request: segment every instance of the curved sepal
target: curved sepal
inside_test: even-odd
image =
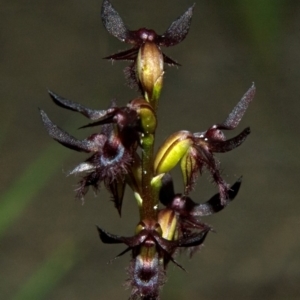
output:
[[[224,209],[237,195],[241,185],[242,180],[241,176],[230,188],[228,192],[228,196],[223,203],[221,198],[220,193],[216,194],[210,199],[206,202],[201,204],[196,205],[191,209],[189,213],[194,216],[207,216],[218,212]]]
[[[227,118],[224,122],[218,125],[217,125],[219,129],[225,129],[230,130],[236,128],[241,120],[248,107],[250,103],[254,98],[256,90],[254,82],[250,89],[246,92],[242,98],[234,108]]]
[[[99,236],[102,242],[106,244],[118,244],[123,243],[123,238],[120,236],[111,234],[107,232],[101,228],[97,226],[96,225],[99,235]]]
[[[104,0],[102,4],[101,12],[101,16],[102,22],[104,26],[109,33],[123,42],[127,40],[130,33],[117,11],[116,11],[112,5],[109,0]]]
[[[121,51],[112,55],[110,55],[106,57],[104,57],[104,59],[119,60],[131,61],[135,61],[136,58],[138,53],[139,48],[138,47],[134,47],[132,48],[127,50]]]
[[[216,140],[212,140],[210,141],[208,146],[210,150],[211,151],[215,153],[222,153],[230,151],[236,148],[242,144],[250,133],[251,132],[249,127],[246,127],[241,133],[235,137],[228,140],[222,141],[221,139],[220,141]]]
[[[48,92],[51,98],[54,102],[54,103],[63,108],[78,112],[90,119],[92,120],[96,120],[102,117],[106,112],[106,110],[94,110],[86,107],[80,104],[70,100],[64,98],[49,90],[48,91]]]
[[[188,34],[191,22],[193,11],[195,4],[193,4],[186,12],[174,21],[172,23],[165,33],[159,38],[159,45],[168,47],[173,46],[179,43],[184,40],[187,35]]]
[[[88,152],[95,152],[99,150],[99,144],[96,142],[92,140],[87,139],[81,140],[79,140],[69,134],[54,124],[43,110],[40,110],[40,114],[42,118],[43,123],[49,135],[55,140],[66,147],[77,151],[90,153]]]
[[[200,144],[201,143],[206,147],[212,152],[225,152],[230,151],[240,145],[250,133],[250,128],[248,127],[241,133],[237,136],[227,141],[224,133],[220,130],[231,130],[236,128],[241,120],[247,109],[250,103],[253,99],[255,94],[256,89],[254,83],[253,83],[252,87],[246,92],[242,98],[234,108],[226,119],[223,123],[214,125],[210,127],[207,131],[203,132],[194,133],[194,138],[201,140]]]

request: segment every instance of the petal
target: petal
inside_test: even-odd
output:
[[[222,153],[230,151],[236,148],[242,144],[250,133],[250,128],[248,127],[242,131],[239,135],[231,139],[224,141],[215,141],[213,140],[208,142],[208,147],[210,150],[211,151],[215,153]]]
[[[178,242],[178,247],[193,247],[201,245],[204,241],[210,229],[207,229],[200,232],[201,233],[196,233],[184,238],[180,239]]]
[[[54,103],[61,107],[74,111],[78,112],[82,114],[88,118],[92,120],[96,120],[102,117],[106,112],[106,110],[95,110],[87,108],[80,104],[64,98],[60,96],[49,90],[47,91],[54,102]]]
[[[250,132],[250,128],[246,128],[243,132],[236,137],[227,141],[224,134],[220,129],[227,130],[231,130],[237,127],[250,103],[253,99],[255,94],[255,88],[254,83],[252,86],[245,94],[229,115],[227,119],[223,123],[214,125],[210,127],[207,131],[203,132],[198,132],[193,134],[195,138],[205,141],[209,149],[213,152],[226,152],[231,150],[239,146],[245,139]]]
[[[117,124],[118,128],[122,134],[129,134],[125,139],[124,144],[132,143],[137,141],[139,137],[138,132],[139,121],[140,122],[137,112],[133,109],[129,107],[112,107],[105,111],[105,113],[100,119],[95,122],[80,127],[80,129],[89,127],[93,127],[107,124],[112,126],[112,123]],[[113,127],[112,129],[111,131],[113,131]]]
[[[121,217],[121,212],[124,195],[126,184],[127,183],[123,180],[114,180],[112,181],[111,181],[107,184],[106,185],[108,189],[111,193],[112,195],[112,199],[119,214]]]
[[[118,13],[114,8],[110,2],[111,1],[105,0],[104,0],[102,5],[101,14],[101,18],[104,26],[109,33],[123,42],[129,37],[130,33],[128,29],[126,27],[123,21]]]
[[[230,130],[236,128],[239,123],[241,120],[250,103],[253,99],[254,98],[256,89],[254,83],[253,84],[250,89],[246,92],[242,98],[234,108],[227,118],[224,122],[216,126],[220,129],[225,129]]]
[[[146,239],[147,238],[147,234],[145,234],[142,232],[132,237],[126,237],[115,235],[109,233],[97,226],[97,228],[99,235],[100,238],[103,243],[112,244],[123,243],[130,247],[131,248],[141,245]]]
[[[222,205],[221,200],[221,198],[220,193],[216,194],[210,199],[206,202],[202,204],[200,204],[194,207],[190,214],[194,216],[207,216],[215,213],[220,211],[226,207],[236,196],[237,195],[241,185],[242,179],[242,177],[232,185],[228,192],[228,197]]]
[[[60,143],[66,147],[77,151],[88,152],[93,152],[98,150],[98,145],[94,142],[87,139],[81,140],[79,140],[75,138],[54,124],[48,117],[46,113],[42,110],[40,110],[41,117],[45,127],[48,133],[52,138]]]
[[[188,33],[190,27],[193,11],[195,4],[194,4],[182,15],[173,22],[172,23],[165,33],[160,37],[159,38],[159,45],[166,46],[166,47],[173,46],[179,43],[184,40]]]
[[[109,56],[105,57],[104,58],[104,59],[119,60],[135,61],[137,57],[139,48],[135,47],[133,48],[119,52]]]
[[[116,244],[123,243],[123,237],[111,234],[107,232],[100,228],[101,227],[96,226],[99,234],[99,236],[102,242],[108,244]]]
[[[84,126],[79,127],[79,129],[84,129],[84,128],[100,126],[101,125],[113,123],[114,122],[113,118],[114,119],[116,109],[112,108],[110,109],[108,109],[104,115],[103,113],[103,116],[98,121],[84,125]]]
[[[70,171],[68,175],[71,175],[83,172],[91,171],[95,169],[95,166],[93,164],[86,162],[80,164],[71,171]]]
[[[163,55],[164,63],[168,64],[170,66],[176,66],[174,65],[178,66],[182,66],[181,65],[169,57],[163,53]]]

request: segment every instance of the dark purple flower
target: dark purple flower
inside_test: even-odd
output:
[[[145,102],[136,100],[128,104],[128,106],[119,108],[114,105],[110,108],[106,110],[95,110],[87,108],[80,104],[63,98],[49,91],[51,97],[56,104],[67,109],[78,112],[95,122],[82,127],[89,127],[102,125],[100,132],[92,135],[84,140],[79,140],[69,134],[54,124],[48,117],[44,111],[40,111],[43,122],[50,136],[63,145],[74,150],[94,154],[84,162],[78,165],[70,174],[87,173],[80,182],[76,190],[77,196],[82,199],[86,193],[89,186],[93,187],[96,192],[103,181],[105,186],[112,195],[115,205],[119,213],[121,213],[122,202],[127,178],[131,172],[131,165],[139,163],[139,158],[136,153],[136,149],[138,145],[141,128],[139,116],[139,107],[136,103],[147,105],[149,104]]]
[[[221,198],[221,203],[225,204],[227,199],[229,186],[221,176],[218,162],[213,153],[217,153],[230,151],[241,145],[246,138],[250,133],[250,128],[245,129],[235,137],[227,140],[224,133],[220,130],[232,130],[238,125],[248,106],[254,97],[255,93],[255,86],[253,85],[245,94],[232,111],[223,123],[211,126],[207,131],[194,134],[188,131],[180,131],[171,135],[164,143],[157,152],[154,165],[156,175],[166,173],[172,169],[180,162],[181,169],[183,176],[186,196],[192,190],[199,175],[206,168],[212,176],[213,181],[218,185],[219,191]]]
[[[256,87],[255,89],[254,83],[251,88],[246,92],[242,98],[234,108],[225,121],[219,124],[214,125],[204,132],[196,133],[193,134],[194,138],[194,148],[191,152],[190,156],[195,162],[194,166],[190,165],[189,158],[186,159],[187,166],[186,170],[189,170],[190,174],[187,178],[186,185],[186,192],[190,191],[195,183],[195,178],[197,175],[198,171],[202,172],[203,167],[207,168],[211,174],[214,182],[218,185],[222,201],[225,205],[229,186],[223,179],[220,174],[219,168],[219,164],[213,155],[213,153],[221,153],[230,151],[236,148],[242,144],[250,133],[250,128],[248,127],[244,129],[241,133],[234,137],[227,140],[224,133],[220,130],[231,130],[236,128],[241,120],[248,107],[248,106],[255,96]]]
[[[104,0],[102,5],[101,16],[103,24],[107,31],[122,42],[132,45],[130,49],[105,57],[105,59],[118,60],[127,60],[133,62],[129,67],[125,69],[126,79],[127,77],[130,87],[141,83],[137,82],[135,66],[139,50],[147,43],[154,45],[160,50],[161,46],[169,47],[177,44],[184,40],[188,33],[190,26],[194,5],[190,7],[187,11],[171,24],[164,34],[159,35],[152,29],[141,28],[134,31],[127,29],[127,28],[117,11],[113,7],[109,0]],[[163,61],[169,65],[175,65],[179,66],[179,64],[164,54],[162,53]]]
[[[128,271],[130,279],[129,278],[129,283],[132,288],[132,299],[147,297],[147,299],[158,299],[159,290],[165,282],[165,270],[170,260],[183,270],[183,268],[174,260],[173,255],[177,248],[195,247],[201,245],[204,241],[209,230],[204,230],[199,234],[192,233],[177,240],[168,240],[162,237],[162,230],[160,224],[152,220],[143,220],[138,225],[136,231],[136,235],[132,237],[124,237],[111,234],[98,227],[97,227],[101,241],[109,244],[124,243],[129,248],[127,248],[116,257],[118,257],[131,250],[132,252],[132,260]]]
[[[207,231],[208,232],[213,229],[207,224],[202,222],[199,217],[207,216],[218,212],[224,209],[236,196],[241,185],[241,178],[231,186],[228,192],[228,197],[223,202],[220,193],[216,194],[207,201],[208,202],[198,204],[189,197],[182,194],[175,194],[172,177],[169,173],[164,175],[162,182],[162,187],[159,196],[160,202],[166,207],[160,211],[159,216],[160,219],[168,215],[172,211],[176,218],[176,227],[175,231],[179,239],[196,234],[200,235]],[[201,245],[195,245],[197,246],[187,248],[191,256]]]

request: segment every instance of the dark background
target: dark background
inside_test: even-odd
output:
[[[75,129],[88,122],[83,116],[56,107],[47,95],[47,87],[65,97],[94,108],[103,109],[116,97],[119,105],[124,105],[138,94],[126,86],[122,70],[128,64],[101,60],[106,56],[129,47],[106,33],[100,21],[101,1],[65,0],[58,1],[0,0],[0,78],[1,124],[0,129],[1,163],[0,218],[0,283],[1,299],[127,299],[129,294],[122,285],[126,278],[126,268],[130,259],[128,254],[110,264],[106,263],[125,248],[121,246],[104,245],[100,242],[95,227],[95,223],[115,234],[132,235],[139,217],[134,198],[128,189],[124,203],[123,216],[120,220],[104,188],[96,197],[89,191],[84,206],[74,199],[74,188],[79,178],[66,177],[68,171],[88,156],[68,150],[49,138],[41,123],[37,108],[42,107],[54,122],[72,134],[82,139],[93,131]],[[251,126],[252,133],[244,144],[236,150],[219,156],[224,177],[231,184],[241,175],[245,176],[238,198],[222,212],[204,220],[212,225],[217,232],[208,236],[203,249],[190,260],[184,254],[176,259],[187,269],[188,274],[171,264],[168,269],[168,281],[162,292],[162,299],[300,299],[299,181],[300,69],[300,2],[295,0],[249,0],[219,1],[197,0],[191,28],[185,42],[164,52],[182,64],[179,69],[166,67],[164,88],[160,101],[157,146],[172,132],[179,130],[203,131],[213,124],[224,120],[234,106],[254,81],[257,87],[257,93],[238,129],[227,135],[232,136],[247,126]],[[111,1],[131,30],[146,26],[162,34],[171,23],[191,5],[194,1],[124,0]],[[205,201],[217,191],[211,183],[208,174],[204,174],[192,195],[196,202]],[[181,190],[180,176],[177,177],[177,193]]]

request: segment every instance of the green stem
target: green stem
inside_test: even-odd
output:
[[[154,158],[153,157],[154,140],[155,134],[145,134],[142,138],[142,197],[143,201],[140,213],[141,220],[146,219],[157,219],[157,212],[158,200],[156,194],[151,186],[151,182],[154,174],[153,167],[153,162]]]

